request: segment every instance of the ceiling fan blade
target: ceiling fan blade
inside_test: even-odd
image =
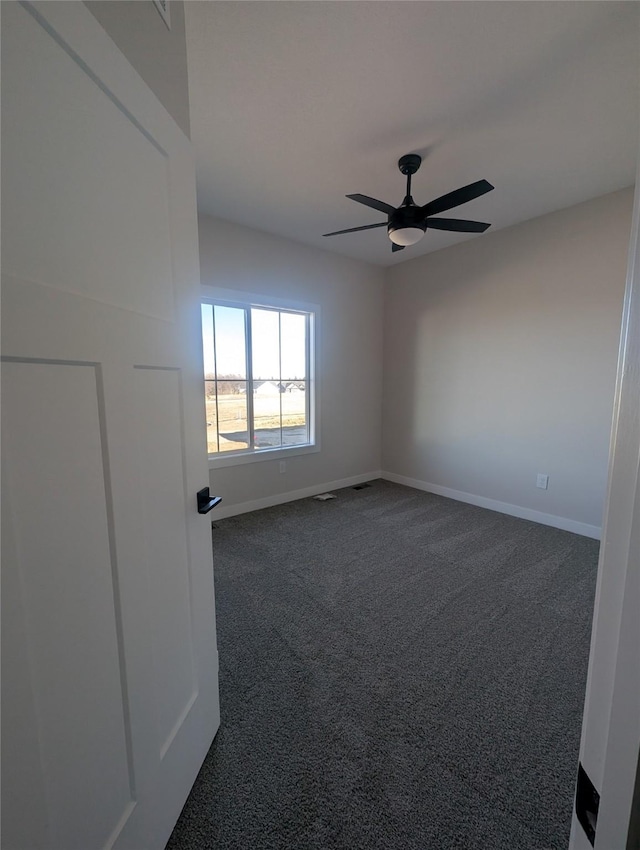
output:
[[[380,227],[387,226],[387,222],[382,222],[378,223],[372,224],[369,225],[351,228],[333,232],[322,235],[324,236],[330,236],[366,230]]]
[[[405,249],[403,248],[407,246],[402,246],[395,243],[392,243],[392,252],[396,252]]]
[[[390,205],[378,200],[362,194],[351,194],[346,196],[346,197],[353,200],[384,213],[390,215],[395,212],[395,208]]]
[[[437,215],[437,214],[468,202],[494,189],[494,188],[487,180],[480,180],[442,196],[428,203],[421,208],[425,216]]]
[[[439,218],[426,218],[426,227],[441,230],[459,232],[478,233],[482,233],[492,225],[488,223],[459,219]]]

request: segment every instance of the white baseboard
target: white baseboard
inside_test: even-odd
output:
[[[389,472],[383,471],[380,475],[383,479],[417,489],[502,513],[553,527],[598,540],[601,538],[601,527],[515,505],[449,488]]]
[[[222,504],[216,509],[213,521],[309,497],[330,491],[363,483],[380,478],[420,490],[509,515],[568,531],[597,540],[601,539],[601,528],[597,526],[472,494],[389,472],[376,470],[368,473],[323,483],[254,500],[231,505]]]
[[[322,483],[305,488],[286,492],[259,499],[226,506],[222,503],[212,516],[212,522],[229,517],[317,495],[322,493],[371,481],[383,477],[379,469],[371,472],[338,480]]]

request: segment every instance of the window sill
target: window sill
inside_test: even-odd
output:
[[[257,462],[283,460],[289,457],[300,456],[320,452],[320,446],[316,443],[296,446],[277,448],[248,452],[241,452],[223,455],[209,455],[209,469],[216,469],[253,463]]]

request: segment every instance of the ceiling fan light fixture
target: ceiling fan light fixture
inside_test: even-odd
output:
[[[397,245],[405,247],[416,244],[424,235],[425,231],[423,228],[415,226],[408,226],[395,229],[389,228],[388,234],[391,241]]]

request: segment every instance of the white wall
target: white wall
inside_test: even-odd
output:
[[[489,506],[517,506],[523,514],[596,536],[601,523],[606,481],[618,345],[631,221],[632,190],[623,190],[396,266],[388,271],[385,302],[385,367],[383,401],[383,470],[422,483],[426,488],[472,495]],[[549,474],[549,490],[535,489],[537,472]]]
[[[321,308],[317,342],[319,355],[318,374],[320,398],[320,452],[287,458],[287,473],[279,473],[279,458],[220,469],[211,469],[210,477],[212,491],[223,497],[222,509],[215,512],[222,517],[239,505],[252,506],[283,500],[286,494],[309,489],[320,493],[323,484],[379,474],[381,456],[382,328],[382,306],[384,270],[214,218],[200,215],[201,282],[205,285],[318,304]]]

